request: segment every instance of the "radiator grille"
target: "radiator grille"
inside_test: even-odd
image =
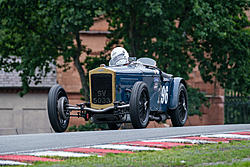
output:
[[[91,77],[91,89],[92,99],[91,99],[93,104],[100,104],[100,105],[104,104],[108,104],[112,103],[113,99],[112,98],[112,74],[92,74]]]

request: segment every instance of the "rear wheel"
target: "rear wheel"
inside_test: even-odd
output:
[[[149,95],[147,87],[145,83],[143,82],[136,82],[133,87],[132,90],[130,100],[130,115],[132,124],[134,128],[146,128],[149,122],[149,114],[150,110],[149,105]]]
[[[185,123],[187,119],[188,111],[187,96],[187,92],[185,86],[181,83],[179,87],[178,94],[179,99],[178,100],[178,105],[176,109],[171,111],[170,112],[171,120],[174,127],[177,127],[184,126]]]
[[[66,108],[66,106],[68,103],[68,98],[66,93],[64,89],[59,85],[54,85],[50,90],[49,92],[47,106],[48,104],[48,114],[51,125],[55,132],[63,132],[67,129],[69,122],[69,112]]]

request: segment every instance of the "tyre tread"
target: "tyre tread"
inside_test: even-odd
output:
[[[177,104],[177,108],[173,110],[170,111],[170,115],[171,121],[174,127],[180,127],[184,126],[185,123],[187,119],[187,117],[185,117],[185,121],[181,121],[179,118],[179,112],[176,110],[178,110],[178,106]],[[186,101],[187,103],[187,97],[188,99],[187,95],[187,91],[185,87],[181,82],[178,90],[178,98],[179,98],[180,94],[180,90],[183,88],[185,93]],[[178,99],[178,103],[179,103],[179,99]]]
[[[138,95],[138,94],[142,92],[140,92],[144,86],[145,88],[146,86],[147,92],[148,94],[148,90],[146,84],[143,82],[139,81],[135,83],[132,90],[130,100],[130,114],[131,120],[133,127],[137,129],[141,128],[145,128],[148,125],[149,121],[149,119],[145,125],[143,125],[141,124],[140,119],[137,112],[138,100],[137,101]]]
[[[56,108],[55,103],[56,105],[56,98],[55,96],[60,90],[63,91],[64,95],[67,97],[65,90],[58,84],[56,85],[54,85],[50,90],[48,95],[48,99],[47,103],[48,107],[48,112],[49,120],[51,124],[51,125],[55,132],[64,132],[67,128],[69,120],[67,123],[66,127],[61,127],[58,119]]]

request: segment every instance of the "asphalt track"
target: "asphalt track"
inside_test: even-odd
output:
[[[129,141],[150,139],[172,137],[179,136],[209,134],[223,133],[245,131],[250,131],[250,124],[241,124],[237,125],[223,125],[201,126],[179,127],[164,128],[142,129],[119,130],[99,131],[76,132],[60,133],[50,133],[36,134],[16,135],[0,136],[0,154],[5,154],[20,153],[30,151],[38,151],[43,150],[63,148],[74,147],[80,147],[93,145],[104,144]]]

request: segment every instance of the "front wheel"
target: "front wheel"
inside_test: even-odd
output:
[[[51,125],[55,132],[63,132],[67,129],[69,122],[69,112],[66,108],[66,106],[68,103],[68,98],[66,93],[64,89],[59,85],[54,85],[50,90],[49,92],[47,106],[48,104],[48,114]]]
[[[130,100],[130,114],[131,120],[133,127],[138,129],[141,128],[146,128],[149,122],[149,115],[150,111],[149,104],[149,95],[147,87],[145,83],[140,81],[135,83],[132,89]]]
[[[179,127],[184,126],[185,123],[187,119],[188,112],[187,95],[187,91],[184,85],[181,83],[179,87],[178,94],[178,105],[176,109],[175,110],[171,110],[170,113],[171,120],[174,127]]]

